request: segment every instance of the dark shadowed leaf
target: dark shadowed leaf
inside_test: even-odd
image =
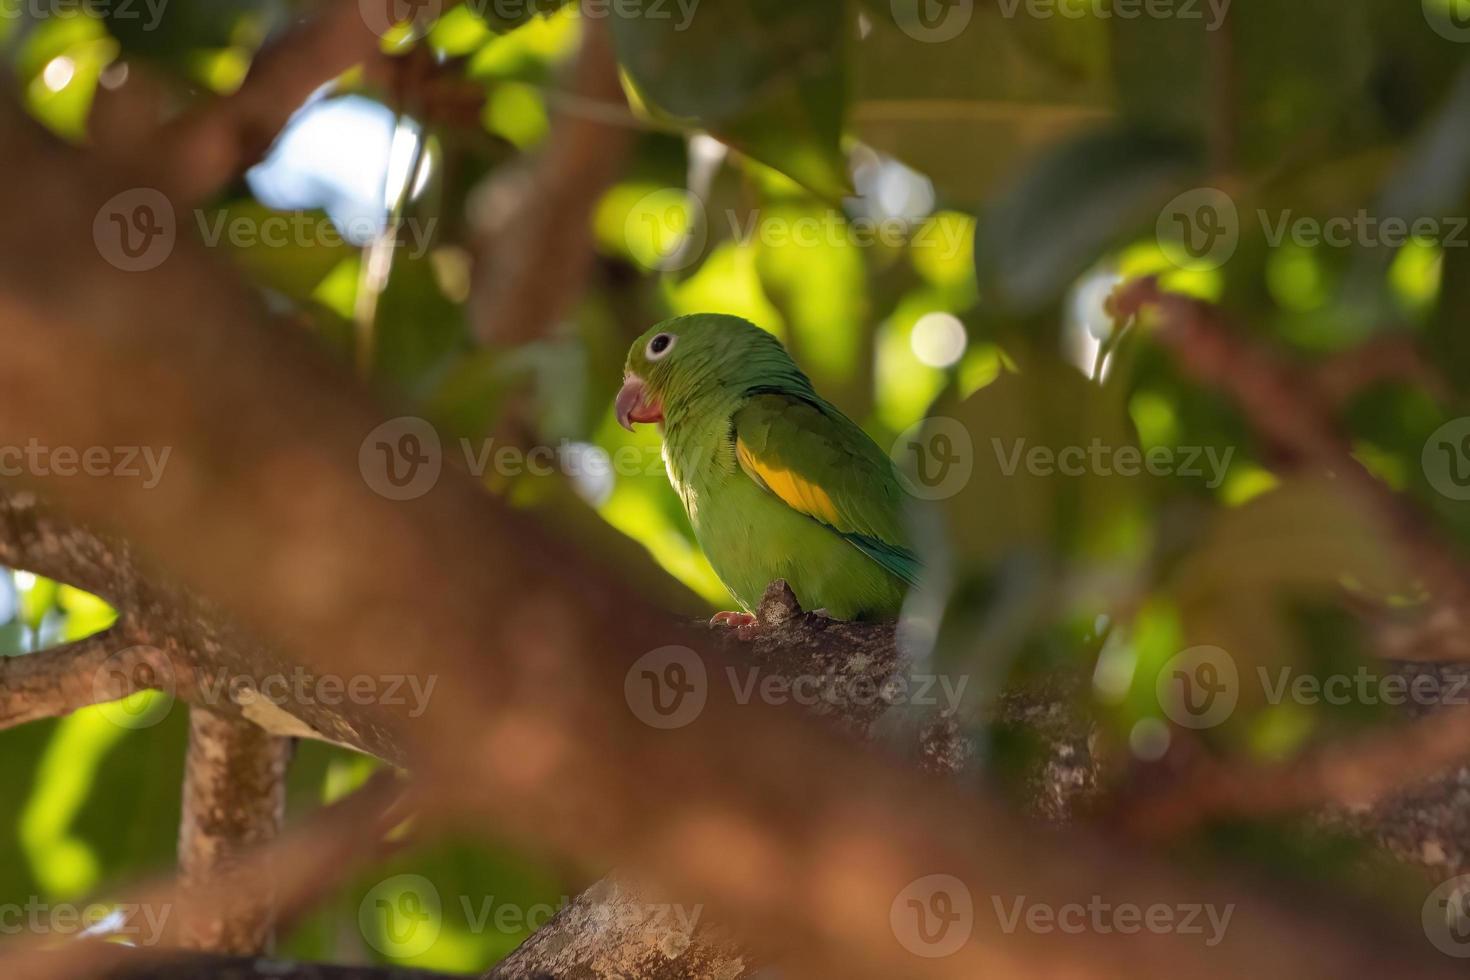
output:
[[[853,84],[852,130],[862,140],[929,176],[948,200],[966,207],[977,204],[1038,151],[1083,129],[1099,125],[1110,117],[1112,93],[1106,68],[1106,32],[1095,30],[1091,21],[1028,18],[1022,5],[1009,17],[999,4],[953,4],[946,8],[922,0],[928,14],[947,8],[947,15],[964,19],[948,29],[909,25],[900,15],[913,15],[915,4],[875,2],[868,32],[852,46]]]
[[[1184,185],[1198,162],[1197,149],[1187,142],[1142,132],[1111,128],[1069,140],[1040,158],[983,215],[977,226],[975,257],[982,296],[1006,309],[1032,310],[1053,299],[1110,247],[1119,244],[1126,236],[1154,226],[1161,207]]]
[[[781,171],[821,195],[834,199],[849,191],[840,143],[845,102],[845,4],[832,0],[807,3],[761,0],[752,3],[697,6],[686,19],[676,6],[645,0],[631,0],[613,7],[612,27],[619,58],[634,86],[652,109],[686,125],[704,129],[748,155]]]

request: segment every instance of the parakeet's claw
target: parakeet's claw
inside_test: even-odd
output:
[[[734,611],[721,611],[710,618],[710,626],[725,626],[734,628],[751,627],[757,625],[757,617],[750,613]]]

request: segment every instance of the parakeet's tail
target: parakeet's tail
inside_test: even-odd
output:
[[[861,551],[885,569],[912,587],[917,585],[921,562],[913,552],[902,546],[885,542],[867,535],[851,532],[839,532],[842,536],[853,544]]]

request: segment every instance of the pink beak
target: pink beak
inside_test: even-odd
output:
[[[630,374],[625,377],[625,382],[616,398],[615,409],[618,422],[625,428],[632,432],[635,423],[663,422],[664,418],[662,408],[657,398],[651,396],[640,377]]]

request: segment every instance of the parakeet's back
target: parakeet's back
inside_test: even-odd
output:
[[[785,578],[805,609],[823,609],[836,618],[891,618],[898,613],[906,588],[917,578],[918,563],[907,546],[902,516],[903,492],[888,458],[857,425],[820,397],[775,340],[742,319],[708,316],[676,319],[649,332],[648,346],[661,337],[675,337],[686,360],[663,370],[638,363],[638,345],[629,359],[629,378],[646,385],[641,373],[651,374],[665,431],[664,455],[671,481],[681,496],[699,541],[715,570],[742,606],[753,610],[770,581]]]

